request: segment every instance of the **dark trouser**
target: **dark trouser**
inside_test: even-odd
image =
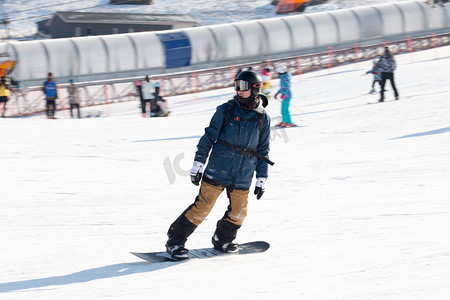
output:
[[[3,117],[5,113],[6,109],[6,102],[8,101],[8,97],[6,96],[1,96],[0,99],[0,104],[1,116]]]
[[[141,106],[142,114],[146,114],[146,108],[148,102],[149,104],[150,100],[146,99],[141,99]]]
[[[199,195],[196,197],[195,202],[188,207],[171,225],[168,232],[168,238],[167,245],[184,245],[189,237],[208,215],[214,205],[216,200],[225,188],[219,187],[202,181]],[[222,243],[228,243],[233,241],[236,237],[238,229],[240,228],[247,214],[247,207],[248,189],[243,190],[227,188],[227,193],[230,203],[223,217],[217,223],[217,227],[215,233]]]
[[[154,98],[150,100],[151,110],[152,116],[158,116],[156,115],[160,114],[161,110],[158,104],[157,103],[157,99]]]
[[[77,109],[77,114],[78,118],[81,118],[80,111],[80,105],[77,103],[71,103],[70,106],[70,113],[72,118],[73,116],[73,109]]]
[[[55,115],[56,105],[55,100],[46,100],[46,112],[48,117],[53,117]]]
[[[396,98],[397,99],[399,95],[395,85],[394,78],[394,74],[391,72],[382,72],[381,88],[380,95],[380,100],[384,100],[384,94],[386,82],[389,78],[393,91],[394,91],[394,95]]]

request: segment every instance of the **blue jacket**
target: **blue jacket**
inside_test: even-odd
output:
[[[43,87],[44,92],[46,97],[56,98],[57,96],[56,82],[52,81],[51,82],[47,81],[45,81]]]
[[[256,171],[256,177],[268,177],[268,164],[255,157],[248,157],[241,154],[229,147],[216,143],[219,139],[226,142],[243,148],[254,149],[261,155],[268,158],[270,143],[270,117],[266,112],[260,132],[258,122],[247,121],[244,119],[258,119],[259,114],[264,112],[261,102],[258,107],[250,111],[246,111],[241,108],[237,99],[234,99],[235,103],[234,108],[234,116],[224,129],[220,133],[226,112],[227,103],[218,106],[204,134],[200,139],[195,157],[195,161],[205,163],[209,155],[209,160],[206,168],[203,177],[211,180],[226,186],[232,186],[242,189],[249,189],[254,172]],[[212,147],[211,155],[209,154]]]
[[[374,80],[380,80],[382,79],[381,76],[382,69],[378,66],[377,65],[375,66],[370,70],[365,73],[368,74],[373,74],[374,78]]]
[[[280,89],[275,93],[277,94],[281,94],[285,96],[285,98],[291,98],[292,96],[290,88],[291,78],[291,74],[289,73],[283,73],[282,75],[281,73],[279,77],[280,81]]]

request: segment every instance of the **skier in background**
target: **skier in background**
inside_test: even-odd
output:
[[[141,109],[142,112],[143,97],[142,92],[142,81],[138,81],[140,80],[134,82],[135,90],[135,96],[136,94],[139,98],[139,106]]]
[[[146,110],[147,104],[148,103],[150,103],[151,99],[154,98],[155,93],[154,90],[154,86],[150,79],[150,75],[146,75],[145,79],[142,81],[141,86],[142,97],[140,98],[141,100],[141,105],[142,117],[146,118],[147,114]]]
[[[46,102],[46,108],[47,118],[50,119],[56,119],[55,115],[56,105],[56,100],[58,97],[57,92],[57,88],[56,83],[53,78],[53,74],[49,71],[47,79],[44,83],[42,89],[44,93]]]
[[[381,86],[380,97],[379,102],[384,102],[384,94],[386,82],[388,80],[390,80],[391,85],[394,92],[395,99],[398,100],[399,96],[395,83],[394,78],[394,72],[396,68],[396,62],[388,47],[385,47],[385,52],[380,58],[377,64],[377,66],[381,68],[382,73],[381,74]]]
[[[273,97],[278,100],[278,95],[281,94],[282,105],[281,108],[282,118],[282,122],[276,126],[283,127],[291,127],[296,126],[292,122],[289,110],[290,103],[292,95],[290,88],[291,79],[291,75],[288,71],[286,66],[283,64],[279,64],[276,68],[277,73],[279,74],[280,82],[280,88]]]
[[[271,95],[271,87],[272,73],[271,75],[272,67],[268,65],[264,67],[265,68],[261,71],[261,75],[263,84],[261,93],[267,97],[270,101]]]
[[[69,101],[70,109],[70,114],[72,118],[74,117],[73,113],[73,109],[77,109],[77,117],[81,119],[80,108],[80,103],[79,90],[75,83],[73,79],[70,79],[68,89],[67,87]]]
[[[234,81],[238,75],[243,71],[242,68],[239,68],[236,73],[233,79]]]
[[[150,100],[150,116],[153,117],[165,116],[168,115],[167,103],[165,99],[163,99],[160,95],[160,82],[158,81],[154,81],[153,83],[152,81],[153,89],[152,97]],[[161,105],[158,104],[158,102],[161,102]]]
[[[9,79],[5,76],[3,76],[0,81],[0,101],[1,117],[5,117],[6,105],[7,101],[8,102],[10,95],[10,87],[11,83]]]
[[[372,87],[371,91],[368,93],[373,94],[376,92],[375,89],[375,83],[376,85],[377,81],[381,88],[381,68],[377,66],[377,60],[374,60],[372,69],[366,72],[365,75],[369,74],[373,74],[373,78]]]
[[[155,117],[167,117],[171,112],[168,107],[168,103],[167,100],[160,96],[159,95],[156,99],[155,97],[155,101],[152,100],[152,116]]]
[[[259,94],[262,86],[262,78],[254,72],[248,71],[243,71],[235,78],[235,86],[236,94],[233,99],[217,107],[216,111],[199,142],[190,174],[192,183],[197,186],[201,183],[199,194],[194,201],[171,225],[168,231],[168,240],[166,244],[166,250],[174,260],[188,259],[188,250],[184,247],[187,239],[209,214],[220,194],[226,189],[229,200],[229,206],[222,219],[217,222],[217,226],[212,238],[214,249],[227,253],[235,253],[239,251],[238,244],[233,241],[247,214],[248,195],[253,176],[256,171],[256,181],[254,193],[259,200],[263,194],[265,182],[268,176],[268,164],[273,164],[268,158],[270,142],[270,118],[265,112],[264,107],[267,103],[267,98]],[[203,176],[203,168],[209,155],[209,159]]]

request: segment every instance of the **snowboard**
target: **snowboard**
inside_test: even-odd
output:
[[[262,241],[257,241],[253,242],[245,243],[239,245],[239,253],[224,253],[219,251],[212,248],[205,248],[193,249],[189,251],[189,259],[201,259],[214,257],[218,256],[229,255],[240,255],[265,252],[270,247],[269,243]],[[136,256],[151,263],[157,263],[171,261],[184,261],[182,260],[176,260],[172,259],[168,253],[164,251],[165,252],[150,252],[146,253],[132,252],[130,253]]]

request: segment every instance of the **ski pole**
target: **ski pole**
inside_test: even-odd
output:
[[[311,117],[296,106],[294,104],[290,103],[290,105],[296,109],[301,113],[304,115],[305,115],[309,118],[311,118]],[[282,103],[282,100],[280,100],[274,97],[278,102]]]

